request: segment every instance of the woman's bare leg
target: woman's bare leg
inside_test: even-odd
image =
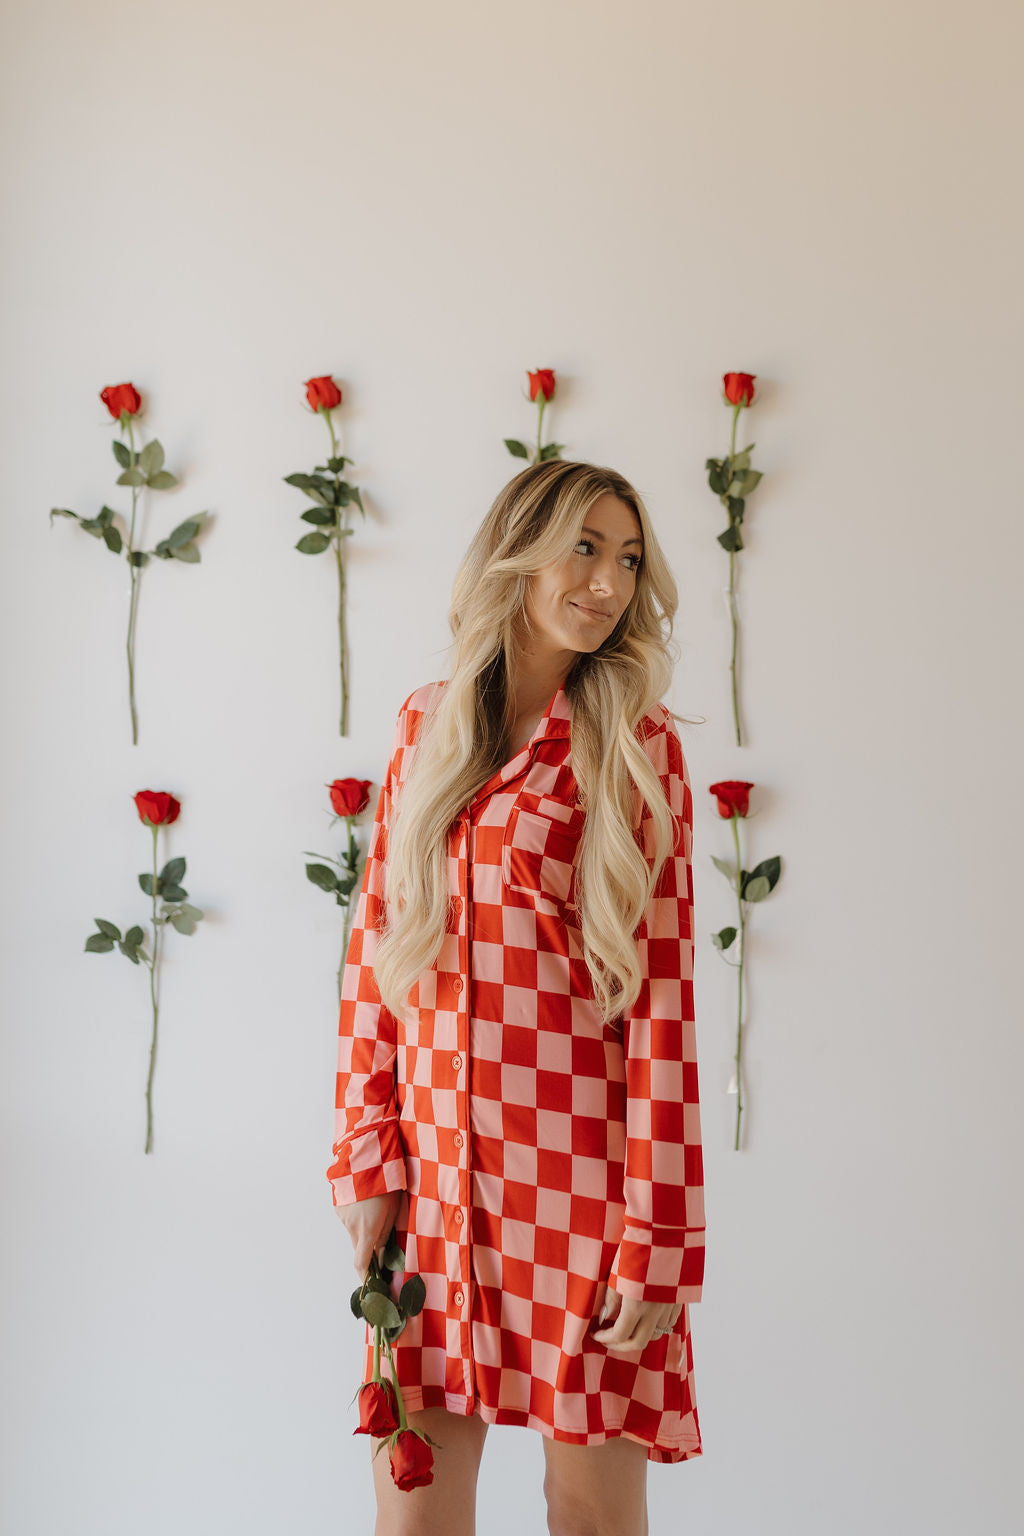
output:
[[[404,1492],[397,1488],[392,1478],[386,1447],[373,1460],[373,1476],[378,1508],[375,1536],[474,1536],[477,1478],[487,1426],[478,1415],[460,1416],[438,1407],[407,1413],[409,1426],[425,1430],[438,1445],[434,1452],[433,1483]],[[371,1449],[376,1449],[377,1442],[371,1440]]]
[[[612,1438],[600,1444],[583,1446],[543,1438],[546,1467],[544,1485],[550,1536],[649,1536],[646,1497],[647,1447],[624,1437]]]

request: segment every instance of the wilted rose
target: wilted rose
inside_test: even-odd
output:
[[[538,394],[542,394],[545,401],[550,401],[555,393],[555,371],[551,369],[541,369],[534,372],[528,372],[530,387],[530,401],[536,401]]]
[[[433,1457],[429,1445],[417,1432],[407,1429],[398,1433],[388,1446],[392,1478],[401,1491],[408,1491],[416,1487],[429,1485],[433,1480]]]
[[[145,790],[137,793],[134,798],[140,819],[146,825],[168,825],[176,821],[180,813],[181,807],[180,801],[169,793]]]
[[[351,778],[336,779],[328,786],[332,806],[338,816],[353,816],[363,811],[370,804],[368,791],[373,781]]]
[[[342,399],[342,393],[331,376],[327,375],[312,378],[307,381],[306,394],[308,403],[315,412],[319,409],[330,410],[338,406]]]
[[[381,1438],[392,1434],[400,1428],[394,1386],[389,1380],[367,1382],[361,1387],[358,1400],[359,1404],[360,1424],[352,1433],[357,1434],[368,1434]]]
[[[749,406],[754,399],[754,384],[756,376],[751,374],[740,372],[733,372],[723,375],[723,385],[726,398],[731,404]]]
[[[141,405],[141,395],[131,383],[128,382],[106,387],[100,392],[100,396],[114,419],[120,419],[122,413],[133,415],[137,414]]]
[[[730,819],[734,817],[745,818],[748,812],[749,792],[754,786],[752,782],[744,781],[720,781],[709,786],[709,792],[716,796],[718,813],[724,819]]]

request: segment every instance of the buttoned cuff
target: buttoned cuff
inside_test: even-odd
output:
[[[668,1304],[695,1303],[701,1300],[705,1254],[705,1228],[677,1229],[643,1227],[627,1221],[623,1235],[615,1254],[608,1282],[619,1294],[633,1299]]]
[[[331,1184],[334,1206],[349,1205],[361,1200],[407,1188],[407,1176],[404,1152],[396,1122],[389,1120],[355,1133],[334,1144],[335,1161],[329,1168],[326,1175]]]

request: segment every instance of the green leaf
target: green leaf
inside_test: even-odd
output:
[[[84,945],[86,952],[93,952],[97,953],[108,952],[112,950],[114,946],[114,941],[100,933],[89,935]]]
[[[361,499],[359,488],[352,486],[352,498],[356,503],[365,519],[366,514]]]
[[[163,447],[157,439],[153,439],[142,448],[137,461],[139,467],[147,477],[162,470],[165,457]]]
[[[741,892],[743,899],[750,901],[760,901],[770,894],[778,882],[781,871],[781,861],[779,856],[772,856],[762,862],[746,876]]]
[[[187,903],[183,903],[179,909],[180,912],[190,916],[197,921],[201,920],[204,916],[203,911]]]
[[[405,1255],[393,1233],[385,1249],[384,1258],[385,1265],[390,1271],[404,1272],[405,1266]]]
[[[162,543],[168,547],[175,549],[191,541],[200,530],[200,522],[190,518],[179,524]]]
[[[324,891],[334,891],[338,885],[337,877],[333,870],[322,864],[306,864],[305,869],[308,879],[319,888]]]
[[[199,548],[193,543],[186,543],[169,551],[171,557],[185,563],[199,563],[201,558]]]
[[[118,464],[123,468],[127,468],[130,464],[130,453],[126,444],[116,438],[112,443],[112,447],[115,458]]]
[[[171,489],[179,483],[178,479],[170,472],[162,470],[148,477],[147,483],[151,489],[162,490]]]
[[[145,935],[144,928],[138,925],[133,925],[125,935],[125,942],[134,946],[137,946],[143,942]]]
[[[540,462],[552,460],[559,458],[562,448],[566,445],[555,443],[550,443],[541,448],[539,459]]]
[[[738,526],[733,525],[718,536],[717,540],[724,549],[731,552],[737,552],[745,547]]]
[[[186,889],[176,884],[161,882],[160,894],[165,902],[171,903],[183,901],[187,895]]]
[[[302,519],[316,526],[335,526],[337,519],[335,510],[317,506],[308,509],[301,514]]]
[[[376,1291],[367,1290],[362,1299],[361,1308],[363,1316],[372,1326],[386,1328],[396,1328],[402,1319],[392,1299]]]
[[[324,551],[331,543],[330,536],[320,532],[311,532],[299,540],[295,546],[296,550],[305,554],[318,554]]]
[[[408,1318],[403,1317],[395,1328],[388,1328],[383,1330],[384,1337],[391,1343],[395,1342],[407,1325]]]
[[[140,550],[131,551],[130,560],[131,564],[137,567],[143,567],[151,558],[149,554]]]
[[[284,482],[304,490],[314,483],[313,478],[308,473],[296,472],[283,477]]]
[[[716,934],[711,935],[714,946],[720,950],[726,950],[731,946],[736,936],[738,930],[734,927],[725,927]]]
[[[125,469],[117,479],[116,483],[120,485],[139,486],[145,484],[145,477],[142,471],[136,466],[131,468]]]
[[[108,920],[94,919],[98,929],[104,935],[113,940],[121,940],[121,934],[118,927]]]
[[[102,531],[102,537],[107,547],[115,554],[119,554],[122,549],[122,537],[118,529],[112,526],[105,526]]]
[[[352,1293],[350,1299],[350,1305],[352,1313],[357,1319],[362,1320],[362,1311],[361,1302],[362,1294],[361,1287],[357,1287]]]
[[[144,872],[138,875],[139,884],[144,893],[151,896],[154,894],[154,882],[152,874],[148,872]],[[159,884],[157,887],[157,894],[159,894]]]
[[[100,511],[97,515],[96,522],[101,526],[105,526],[111,524],[116,514],[113,509],[106,505],[101,507]]]
[[[725,875],[731,884],[735,885],[736,873],[736,868],[734,863],[720,858],[711,854],[712,861],[722,874]]]
[[[347,463],[354,463],[355,460],[342,456],[328,458],[325,468],[329,471],[337,473],[342,473]]]
[[[185,857],[179,856],[166,862],[160,873],[160,878],[172,884],[178,884],[182,880],[187,866]]]
[[[525,444],[518,440],[512,439],[503,439],[508,450],[513,456],[528,459],[529,457],[529,452]]]
[[[707,463],[709,467],[708,482],[710,488],[717,496],[725,493],[731,478],[731,469],[727,461],[708,460]]]
[[[121,951],[133,964],[138,965],[140,961],[135,947],[123,943],[119,946]]]
[[[65,516],[74,520],[79,520],[78,514],[69,509],[59,508],[52,508],[49,514],[50,525],[52,526],[53,517],[57,515]]]
[[[399,1298],[399,1306],[409,1317],[416,1316],[422,1310],[426,1297],[426,1288],[421,1276],[417,1274],[407,1279],[401,1290]]]
[[[179,910],[170,914],[170,922],[177,931],[185,935],[189,935],[195,932],[196,924],[194,918]]]

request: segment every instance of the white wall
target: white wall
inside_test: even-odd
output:
[[[570,455],[618,466],[644,493],[679,580],[682,660],[670,704],[707,724],[683,730],[697,800],[698,1016],[709,1223],[705,1299],[692,1313],[703,1458],[650,1471],[652,1531],[794,1536],[1010,1530],[1021,1381],[1019,822],[1020,302],[1020,9],[1008,0],[712,3],[324,4],[39,0],[3,21],[2,636],[5,726],[3,833],[4,1530],[14,1536],[353,1535],[373,1528],[365,1441],[351,1439],[361,1343],[346,1303],[354,1272],[327,1186],[335,1046],[336,909],[304,880],[302,849],[329,849],[322,784],[342,774],[380,780],[397,705],[416,684],[446,675],[450,581],[471,532],[516,465],[501,438],[531,429],[524,370],[552,365],[562,381],[551,430]],[[199,568],[158,567],[144,585],[138,643],[141,743],[130,746],[122,651],[126,570],[48,508],[94,511],[113,494],[110,424],[96,391],[130,377],[183,485],[150,510],[149,545],[191,510],[213,512]],[[129,797],[140,787],[172,788],[185,806],[167,851],[188,856],[188,889],[209,918],[165,965],[153,1156],[142,1155],[148,1019],[143,973],[82,951],[94,915],[142,916],[134,881],[148,850]],[[335,590],[330,565],[293,554],[304,500],[280,478],[323,454],[326,431],[303,411],[301,381],[329,370],[344,383],[343,439],[370,515],[350,544],[351,737],[336,734]],[[733,980],[705,936],[730,919],[729,895],[709,856],[728,847],[706,785],[732,775],[758,783],[746,852],[786,861],[778,893],[756,913],[749,951],[746,1148],[733,1152]],[[728,441],[718,382],[727,368],[757,372],[761,399],[746,421],[765,480],[750,505],[741,579],[748,749],[731,746],[720,517],[702,468]],[[492,1429],[480,1490],[481,1536],[543,1529],[538,1438]]]

